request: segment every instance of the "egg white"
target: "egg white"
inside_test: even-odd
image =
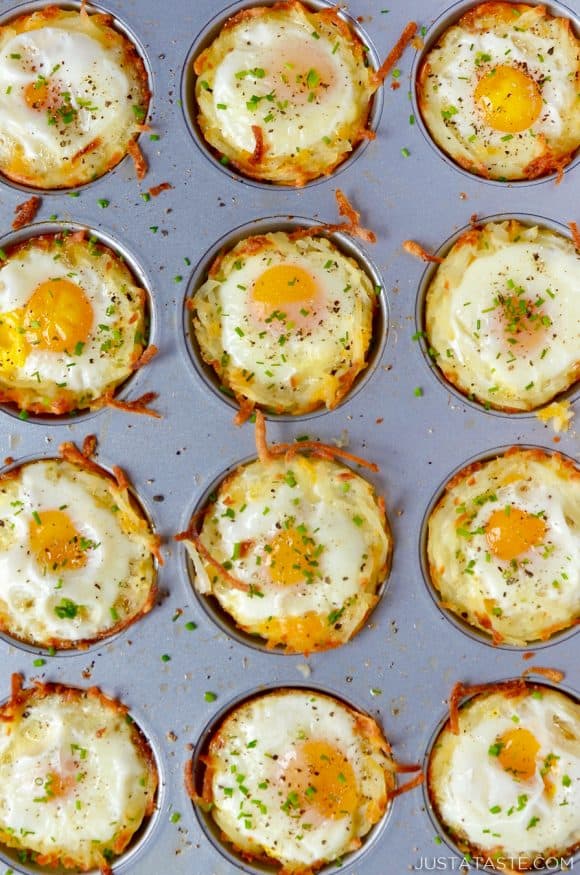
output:
[[[477,629],[488,632],[492,629],[501,640],[522,646],[548,637],[555,632],[572,626],[580,615],[580,473],[571,462],[539,450],[512,450],[496,459],[470,466],[454,478],[429,518],[427,552],[431,578],[445,606]],[[486,526],[492,514],[507,507],[541,517],[547,527],[541,542],[510,561],[494,555],[486,536]]]
[[[577,93],[580,76],[580,48],[570,23],[565,18],[555,18],[540,5],[519,7],[515,13],[513,4],[496,4],[508,9],[509,22],[502,14],[495,15],[489,4],[481,4],[444,32],[424,59],[418,81],[418,94],[421,113],[435,142],[460,165],[475,173],[496,179],[525,179],[558,169],[559,162],[566,163],[580,145],[580,116],[577,109]],[[510,135],[490,127],[475,98],[475,90],[481,77],[491,75],[499,65],[513,66],[525,72],[537,84],[542,100],[542,109],[535,123],[521,132]],[[534,163],[543,158],[549,159],[544,168]]]
[[[146,523],[110,484],[109,480],[64,461],[54,459],[26,464],[0,481],[0,624],[9,634],[33,644],[67,646],[105,636],[121,622],[128,623],[150,607],[155,578],[154,564],[151,553],[151,534]],[[82,568],[51,568],[39,563],[30,546],[29,526],[36,513],[42,522],[43,511],[64,508],[78,533],[91,545],[85,551],[87,562]],[[59,607],[68,600],[79,608],[73,617],[63,615]]]
[[[544,687],[515,696],[500,691],[476,695],[459,713],[459,735],[453,735],[447,725],[439,736],[429,761],[429,791],[444,829],[470,849],[473,855],[486,857],[499,849],[501,858],[519,872],[517,861],[527,857],[559,857],[574,851],[580,841],[580,706],[566,694]],[[497,739],[514,728],[528,729],[540,745],[535,774],[530,780],[518,780],[501,766],[498,757],[489,753]],[[547,772],[555,788],[553,797],[547,793],[541,773],[550,754],[558,758]]]
[[[217,372],[224,385],[236,396],[280,413],[301,414],[322,406],[335,407],[347,393],[356,377],[365,367],[373,330],[373,314],[377,305],[377,293],[370,278],[353,259],[345,255],[325,237],[306,237],[294,240],[286,232],[276,232],[257,238],[245,238],[229,251],[192,299],[194,331],[203,357]],[[318,309],[297,323],[284,314],[284,303],[272,307],[265,319],[258,319],[252,307],[252,287],[266,270],[277,265],[297,266],[310,275],[319,290],[321,302]],[[307,314],[313,309],[306,303],[303,309]]]
[[[59,408],[58,412],[87,407],[129,377],[145,342],[145,297],[128,268],[113,251],[87,240],[77,240],[71,236],[49,235],[29,241],[0,263],[0,329],[9,335],[10,341],[0,353],[0,388],[22,408],[52,412],[51,407]],[[19,343],[22,320],[13,312],[24,308],[40,284],[53,279],[67,279],[81,288],[88,299],[92,310],[92,324],[88,338],[81,349],[73,348],[64,352],[30,346],[23,352],[13,354]]]
[[[260,8],[252,15],[241,13],[228,22],[214,41],[195,61],[196,93],[201,130],[208,143],[248,175],[284,184],[299,184],[328,172],[348,154],[360,139],[365,128],[372,95],[376,87],[359,38],[328,14],[312,12],[300,2]],[[266,150],[259,161],[252,160],[257,142],[255,126],[261,127]]]
[[[580,333],[580,304],[577,293],[580,283],[580,256],[570,239],[545,227],[531,226],[512,220],[504,222],[490,222],[468,231],[455,243],[438,268],[426,294],[425,325],[428,343],[438,366],[446,378],[465,394],[488,407],[517,411],[531,410],[549,402],[559,393],[569,388],[580,376],[578,337]],[[532,302],[532,320],[520,317],[517,325],[511,312],[521,303]],[[521,343],[517,327],[530,327],[532,341]],[[513,302],[509,307],[501,303],[502,299]]]
[[[135,727],[128,724],[124,712],[113,702],[100,694],[60,688],[53,691],[28,691],[25,712],[17,710],[13,721],[0,721],[0,838],[9,847],[23,848],[41,856],[84,871],[105,865],[108,854],[115,856],[123,850],[153,807],[157,778],[151,750]],[[53,793],[49,775],[61,776],[72,783],[63,794]]]
[[[222,607],[243,630],[261,636],[272,645],[283,643],[288,651],[319,649],[344,643],[358,630],[377,600],[377,592],[388,574],[392,549],[392,541],[383,511],[378,504],[374,489],[367,481],[336,462],[298,456],[289,462],[279,459],[263,463],[257,461],[243,466],[227,478],[218,490],[217,499],[206,515],[201,530],[201,541],[212,556],[227,567],[232,575],[250,587],[249,592],[234,588],[199,556],[193,544],[188,545],[196,570],[196,587],[202,594],[215,596]],[[271,579],[269,543],[287,528],[304,530],[304,536],[313,540],[313,564],[299,581],[280,584]],[[304,629],[297,642],[291,637],[299,619],[304,621]],[[250,544],[248,552],[235,545]]]
[[[0,169],[10,177],[43,188],[56,188],[82,183],[102,174],[121,159],[136,131],[136,123],[145,119],[148,100],[148,92],[143,64],[132,44],[109,26],[111,20],[105,16],[91,16],[52,8],[52,12],[43,10],[0,27],[0,79],[3,84],[0,95]],[[40,96],[43,81],[54,84],[60,96],[47,108],[30,106],[25,99],[25,88],[36,87]]]
[[[264,855],[283,864],[286,871],[304,873],[336,859],[359,845],[359,841],[382,816],[387,808],[389,791],[395,786],[394,767],[387,744],[377,724],[332,697],[308,690],[288,690],[255,697],[232,711],[212,738],[208,757],[212,768],[212,816],[227,838],[237,850],[257,857]],[[341,752],[352,767],[355,778],[358,803],[354,816],[325,817],[314,809],[299,810],[285,805],[292,788],[281,780],[281,773],[299,750],[301,743],[311,740],[325,742]],[[248,826],[240,816],[240,803],[250,813]],[[261,805],[251,804],[256,799]]]

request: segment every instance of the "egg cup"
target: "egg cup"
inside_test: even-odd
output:
[[[252,165],[242,161],[243,170],[208,143],[201,129],[198,116],[199,108],[195,93],[196,81],[194,74],[194,62],[216,39],[230,18],[253,8],[276,6],[275,0],[240,0],[215,16],[197,36],[189,51],[185,63],[181,83],[181,99],[186,125],[198,149],[211,164],[229,177],[255,187],[271,189],[277,185],[306,187],[318,184],[326,179],[330,172],[334,176],[350,166],[367,148],[369,140],[365,135],[360,138],[350,153],[346,152],[341,159],[325,170],[321,169],[299,181],[271,179],[267,181],[259,178],[259,173],[252,171]],[[375,71],[380,67],[379,57],[369,37],[355,20],[340,8],[337,13],[338,20],[351,31],[364,47],[366,63]],[[382,112],[383,104],[382,88],[378,88],[369,99],[368,115],[365,128],[372,133],[377,130]],[[319,0],[308,0],[303,5],[309,12],[329,11],[328,4]]]
[[[445,496],[449,487],[466,479],[470,472],[476,473],[494,460],[508,459],[517,454],[528,454],[531,460],[537,453],[540,459],[552,457],[561,462],[563,470],[569,470],[571,477],[579,478],[578,468],[572,460],[559,454],[549,452],[537,447],[519,445],[515,447],[504,446],[475,456],[458,466],[438,488],[427,507],[422,521],[419,545],[419,561],[427,590],[437,608],[454,627],[474,641],[503,650],[541,650],[568,639],[579,632],[578,618],[570,617],[563,626],[545,637],[531,636],[515,643],[494,628],[494,623],[501,614],[500,606],[489,606],[489,615],[483,613],[475,626],[475,620],[448,601],[444,601],[434,579],[432,564],[428,552],[429,522]],[[496,507],[492,492],[483,490],[482,496],[490,495],[490,504],[478,496],[478,507]],[[476,565],[466,568],[465,580],[470,583]],[[461,540],[471,540],[467,536]]]
[[[466,159],[461,163],[455,159],[437,142],[423,116],[421,109],[422,102],[419,94],[427,56],[446,32],[457,24],[463,15],[469,15],[474,9],[487,5],[481,0],[460,0],[443,12],[434,22],[426,35],[424,47],[417,53],[411,73],[413,110],[416,123],[429,146],[452,168],[471,180],[475,179],[490,185],[503,186],[529,186],[559,180],[580,163],[580,151],[577,147],[550,162],[538,160],[535,165],[531,163],[529,178],[509,178],[507,174],[498,173],[493,178],[482,165],[479,169]],[[530,0],[525,7],[540,6],[547,9],[550,15],[569,20],[577,35],[580,30],[580,21],[574,11],[557,0],[545,4]],[[453,125],[455,116],[462,111],[451,101],[449,106],[442,110],[444,125]],[[476,68],[486,69],[491,59],[488,52],[481,51],[476,61]],[[517,134],[508,132],[507,126],[503,141],[498,144],[507,147]],[[520,108],[524,116],[529,102],[529,95],[522,99]],[[470,122],[474,119],[475,107],[469,111]],[[522,4],[510,3],[494,4],[500,6],[510,5],[516,7]],[[509,87],[503,90],[504,100],[509,94]],[[522,81],[522,94],[528,94]],[[514,13],[514,24],[517,28],[517,15]],[[502,50],[501,60],[506,59]],[[496,95],[497,100],[502,95]]]
[[[20,191],[49,194],[83,189],[93,184],[129,158],[135,166],[137,176],[140,180],[146,173],[147,163],[139,147],[139,138],[146,125],[152,93],[152,74],[145,50],[137,37],[125,23],[98,6],[83,0],[71,0],[65,4],[52,3],[47,0],[34,0],[0,15],[0,43],[4,26],[9,27],[23,18],[34,15],[54,27],[71,20],[71,33],[77,32],[83,40],[92,39],[93,43],[112,47],[121,70],[126,65],[132,72],[132,82],[127,83],[130,94],[117,149],[111,131],[95,130],[93,141],[79,143],[79,150],[65,156],[72,166],[67,169],[65,161],[55,162],[42,174],[39,170],[42,162],[39,156],[31,163],[26,159],[12,159],[9,168],[0,173],[0,181]],[[26,108],[36,111],[50,130],[62,129],[60,144],[74,130],[79,114],[86,114],[86,121],[98,122],[98,113],[103,108],[97,105],[89,88],[90,97],[81,98],[76,94],[62,89],[58,82],[58,71],[63,61],[50,65],[45,67],[34,66],[38,76],[30,82],[25,93]],[[11,100],[17,93],[14,86],[8,85],[3,100]],[[10,64],[20,63],[21,51],[10,53]],[[103,154],[99,162],[91,160],[101,149]],[[80,24],[72,19],[75,12],[80,12]],[[6,115],[8,105],[0,108],[2,115]]]
[[[441,363],[445,364],[442,354],[430,346],[425,320],[426,302],[428,292],[439,268],[438,262],[446,257],[457,242],[463,238],[468,238],[473,229],[483,227],[491,223],[501,223],[513,220],[529,227],[537,226],[541,229],[545,228],[554,233],[570,239],[570,230],[558,222],[547,218],[525,213],[502,213],[477,219],[475,223],[465,226],[448,238],[435,252],[430,263],[425,268],[419,284],[415,309],[416,339],[428,368],[441,386],[462,404],[491,415],[512,418],[516,420],[535,415],[535,407],[515,409],[498,403],[492,394],[488,394],[486,401],[478,400],[474,394],[457,386],[444,375]],[[564,407],[576,401],[580,395],[580,386],[576,380],[565,390],[541,402],[537,406],[553,402],[557,405],[563,402]]]
[[[423,769],[426,777],[423,787],[424,806],[434,831],[444,841],[447,848],[466,862],[489,871],[527,872],[532,871],[546,872],[560,870],[560,860],[573,867],[578,861],[579,842],[569,849],[551,849],[540,851],[532,847],[529,852],[504,853],[499,840],[488,848],[480,848],[448,826],[444,821],[432,791],[433,772],[432,761],[439,748],[442,733],[452,731],[455,724],[460,726],[461,712],[469,713],[469,709],[479,698],[496,692],[509,698],[521,696],[528,690],[535,699],[541,700],[544,692],[567,697],[577,708],[579,703],[578,695],[575,691],[544,679],[537,681],[518,677],[470,686],[457,683],[449,696],[449,711],[439,722],[428,743],[423,762]],[[521,792],[511,809],[499,804],[486,808],[486,820],[492,825],[484,832],[490,842],[493,838],[502,839],[494,833],[494,819],[505,815],[520,817],[527,807],[529,794]],[[469,795],[470,810],[479,788],[485,793],[482,763],[474,768],[472,778],[464,782],[465,791]],[[505,746],[495,741],[481,752],[495,765]],[[540,773],[551,777],[552,769],[557,766],[558,758],[550,757],[546,750],[548,758]],[[533,843],[533,830],[537,823],[536,818],[529,817],[527,833]],[[508,730],[517,731],[519,723],[511,720]],[[527,789],[525,781],[518,785],[522,791]],[[505,767],[507,774],[512,763],[506,762]],[[564,775],[564,787],[570,786]],[[517,746],[512,756],[518,757]],[[513,771],[514,780],[519,780]],[[521,750],[522,759],[526,753]],[[493,784],[488,789],[494,791]],[[464,808],[463,815],[468,814]]]
[[[212,265],[220,254],[229,251],[243,238],[282,231],[290,234],[304,228],[316,228],[316,235],[325,237],[347,257],[353,259],[370,280],[377,292],[376,303],[374,310],[370,344],[366,353],[366,365],[358,374],[349,390],[338,402],[338,407],[355,397],[372,378],[378,368],[386,346],[388,330],[388,305],[382,276],[375,265],[361,247],[346,234],[338,232],[326,233],[315,220],[301,217],[274,216],[239,226],[219,239],[204,256],[195,269],[188,283],[183,306],[183,350],[187,359],[208,390],[239,415],[240,407],[230,390],[222,384],[214,368],[204,361],[193,327],[192,312],[188,302],[207,279]],[[270,408],[262,409],[267,419],[288,422],[304,421],[322,415],[326,410],[321,401],[319,406],[310,412],[297,414],[280,413]]]

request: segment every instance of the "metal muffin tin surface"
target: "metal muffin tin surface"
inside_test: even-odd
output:
[[[411,46],[397,65],[401,75],[387,77],[377,138],[337,173],[303,189],[250,185],[217,166],[195,145],[180,106],[184,64],[193,41],[228,4],[219,0],[174,0],[164,6],[153,0],[99,0],[137,38],[144,49],[152,76],[151,133],[139,138],[150,169],[140,184],[129,160],[73,195],[55,191],[43,197],[38,223],[55,216],[99,231],[135,258],[151,294],[157,356],[126,389],[129,397],[156,390],[162,420],[106,409],[88,419],[69,419],[48,425],[0,414],[0,458],[56,455],[59,443],[96,433],[103,462],[124,467],[166,544],[159,574],[160,598],[153,611],[117,638],[89,652],[45,657],[46,664],[34,666],[34,654],[0,639],[2,666],[0,700],[8,695],[11,672],[82,687],[96,685],[122,700],[150,739],[161,762],[162,786],[156,823],[138,853],[113,867],[124,875],[232,875],[238,870],[208,841],[185,791],[184,766],[205,728],[220,709],[265,687],[301,684],[332,691],[378,719],[401,761],[422,762],[454,681],[486,682],[519,675],[525,667],[550,665],[566,672],[565,685],[579,693],[579,636],[564,637],[525,662],[520,651],[490,647],[461,633],[437,608],[422,578],[419,549],[422,519],[435,492],[455,468],[498,447],[521,444],[560,450],[578,461],[577,423],[558,437],[534,416],[492,415],[467,403],[434,377],[415,335],[417,298],[425,265],[402,251],[402,240],[414,239],[433,252],[469,222],[471,215],[523,214],[548,217],[561,225],[578,220],[579,166],[571,166],[559,187],[549,178],[532,185],[489,184],[442,159],[422,133],[411,99],[416,51]],[[304,435],[348,444],[347,449],[379,463],[381,471],[371,479],[385,499],[395,542],[389,584],[366,625],[348,645],[330,652],[284,658],[249,647],[221,630],[199,604],[186,573],[183,547],[172,540],[210,485],[233,465],[255,453],[253,426],[234,427],[234,410],[196,374],[185,346],[183,305],[197,266],[219,240],[245,224],[287,215],[336,222],[335,188],[342,189],[379,239],[363,248],[381,276],[390,322],[385,346],[370,378],[337,409],[308,420],[273,419],[268,422],[269,441],[286,441]],[[341,870],[352,875],[390,875],[436,867],[458,871],[462,858],[439,844],[420,789],[397,798],[388,820],[362,858],[345,859]],[[389,3],[384,0],[350,0],[349,14],[361,23],[380,57],[386,56],[410,18],[428,30],[449,4],[436,0]],[[0,180],[1,237],[9,232],[14,208],[29,195]],[[167,181],[174,187],[154,197],[141,197],[151,187]],[[0,14],[13,10],[13,0],[0,0]],[[23,873],[16,859],[5,867]]]

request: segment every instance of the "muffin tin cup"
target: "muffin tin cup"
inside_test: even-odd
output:
[[[230,713],[245,703],[259,696],[286,690],[295,691],[312,691],[319,694],[333,697],[354,710],[368,713],[342,693],[320,685],[300,682],[282,684],[266,684],[253,691],[242,693],[231,700],[215,714],[202,731],[195,746],[192,757],[192,770],[194,787],[200,791],[205,767],[202,760],[208,748],[212,736]],[[252,863],[243,860],[222,837],[221,831],[209,812],[204,812],[200,806],[192,803],[195,816],[204,836],[230,865],[249,875],[275,875],[279,870],[279,865],[256,862]],[[352,866],[363,864],[368,852],[382,841],[389,824],[393,808],[398,803],[396,799],[390,801],[382,818],[371,829],[363,839],[359,849],[315,871],[321,875],[329,875],[338,871],[351,871]],[[375,715],[368,714],[375,721]]]
[[[87,644],[79,644],[57,650],[47,647],[30,643],[11,635],[6,631],[0,629],[0,640],[13,647],[28,654],[52,659],[64,657],[86,656],[102,650],[106,646],[120,640],[147,618],[148,614],[143,614],[118,631]],[[12,471],[32,463],[44,461],[61,461],[62,457],[47,453],[26,456],[13,461],[0,469],[0,478]],[[155,534],[159,531],[155,524],[151,511],[132,484],[128,489],[131,502],[147,522],[151,531]],[[98,459],[96,461],[100,468],[114,480],[115,476],[112,467]],[[159,560],[153,556],[154,572],[153,584],[157,587],[159,583]]]
[[[246,237],[281,231],[291,233],[301,228],[320,228],[324,223],[313,219],[291,216],[276,216],[249,222],[234,229],[218,240],[205,254],[196,267],[188,284],[183,305],[183,320],[182,339],[186,358],[207,389],[235,412],[240,410],[228,389],[222,386],[215,370],[204,361],[193,328],[193,320],[186,302],[192,298],[207,279],[210,267],[220,252],[229,250]],[[389,320],[387,300],[384,281],[378,269],[365,252],[352,238],[341,232],[330,233],[322,231],[319,235],[325,237],[345,255],[354,259],[362,270],[368,275],[375,288],[379,287],[381,291],[377,296],[378,305],[374,314],[371,340],[367,356],[367,366],[357,377],[348,393],[334,409],[338,409],[351,400],[371,381],[381,362],[387,342]],[[325,406],[305,414],[279,414],[263,411],[266,419],[281,422],[303,422],[323,415],[328,412]]]
[[[190,49],[185,60],[182,74],[180,90],[184,119],[189,132],[198,149],[211,164],[235,182],[247,184],[256,188],[278,192],[298,190],[302,190],[328,181],[329,176],[322,175],[302,185],[281,185],[274,182],[264,182],[248,177],[229,164],[222,163],[212,147],[206,142],[197,120],[197,104],[195,96],[195,75],[193,71],[193,65],[198,55],[216,39],[226,21],[231,17],[242,10],[256,6],[274,6],[277,0],[238,0],[213,17],[197,36]],[[357,21],[350,16],[344,9],[339,8],[340,16],[353,30],[367,49],[367,58],[371,67],[376,70],[380,67],[381,62],[377,52],[368,36]],[[377,132],[383,109],[383,90],[382,85],[372,97],[367,126],[373,132]],[[330,174],[332,181],[339,174],[350,167],[362,155],[369,145],[369,139],[363,139],[353,150]],[[336,7],[330,0],[304,0],[304,4],[314,12]]]
[[[452,626],[473,641],[498,650],[521,652],[543,651],[575,636],[580,630],[579,626],[573,624],[545,641],[539,640],[523,645],[505,643],[493,644],[491,636],[473,626],[451,610],[441,605],[441,596],[431,579],[427,550],[429,518],[445,493],[447,484],[463,470],[474,463],[491,461],[505,454],[514,445],[507,445],[491,449],[470,458],[455,468],[439,486],[426,508],[421,525],[419,545],[419,561],[424,582],[428,592],[436,608]],[[533,445],[517,444],[517,448],[523,450],[541,450],[551,455],[556,455],[556,451]],[[575,464],[569,457],[565,457],[570,463]]]
[[[206,615],[221,632],[238,643],[268,655],[298,657],[305,654],[287,651],[280,647],[268,647],[264,639],[260,636],[248,633],[239,628],[232,617],[223,609],[215,596],[201,594],[195,586],[196,574],[194,564],[186,548],[182,545],[181,549],[182,557],[181,567],[187,595],[192,591],[198,603]],[[207,506],[211,496],[215,494],[226,477],[241,467],[256,461],[258,456],[253,455],[232,464],[214,479],[199,498],[192,509],[182,519],[181,530],[186,531],[194,517]],[[386,577],[376,591],[377,603],[373,609],[373,612],[385,595],[390,573],[390,565]],[[372,610],[364,623],[371,621]],[[390,529],[387,517],[387,525]]]
[[[553,402],[564,401],[575,402],[580,396],[580,383],[576,383],[535,410],[510,412],[504,410],[489,408],[479,401],[469,397],[448,381],[429,352],[429,344],[425,335],[425,316],[426,300],[430,285],[434,280],[440,264],[431,263],[425,268],[419,284],[415,310],[415,318],[416,330],[419,334],[419,346],[426,364],[438,383],[462,404],[480,412],[493,416],[507,418],[518,422],[535,417],[538,410]],[[529,226],[540,225],[571,240],[570,229],[559,222],[545,217],[526,213],[506,213],[477,218],[476,226],[513,220]],[[438,257],[445,258],[457,241],[473,227],[467,224],[447,238],[434,253]]]
[[[85,191],[102,182],[107,177],[133,161],[126,153],[123,158],[113,167],[97,178],[75,186],[68,186],[59,188],[45,189],[21,183],[11,179],[0,171],[0,185],[4,184],[12,189],[32,195],[47,197]],[[149,109],[146,117],[151,116],[154,99],[153,75],[151,65],[143,45],[133,30],[123,21],[111,13],[106,7],[90,2],[86,7],[88,14],[97,13],[111,15],[113,19],[112,27],[128,39],[132,43],[144,65],[148,80],[150,94]],[[80,0],[66,0],[62,2],[58,0],[28,0],[11,8],[0,14],[0,27],[23,15],[32,13],[51,5],[67,10],[80,10],[81,6]],[[137,139],[138,143],[144,134],[140,134]]]
[[[462,871],[469,869],[480,871],[500,871],[478,864],[462,851],[456,842],[448,833],[437,815],[429,793],[429,783],[428,779],[430,759],[439,737],[449,720],[449,709],[440,720],[427,743],[422,766],[425,779],[422,787],[423,805],[439,843],[442,841],[449,850],[461,860],[454,860],[448,868],[453,870]],[[555,684],[548,681],[541,675],[536,675],[532,672],[526,679],[530,684],[565,694],[575,701],[580,703],[580,698],[577,691],[564,684]],[[560,858],[554,858],[548,858],[552,865],[543,867],[533,867],[531,871],[542,873],[568,871],[560,866]],[[580,862],[580,850],[570,858],[565,858],[567,863],[571,860],[570,871]],[[512,676],[499,679],[497,684],[506,684],[522,678]],[[478,694],[468,694],[460,699],[460,707]]]
[[[71,233],[78,231],[86,231],[89,236],[107,247],[124,262],[133,276],[136,284],[144,290],[146,295],[145,318],[148,325],[148,346],[155,344],[157,335],[157,316],[152,294],[152,283],[138,260],[127,247],[105,231],[89,227],[80,223],[71,221],[46,221],[27,225],[0,238],[0,248],[5,250],[12,246],[43,235],[58,234],[67,231]],[[61,415],[27,413],[25,417],[17,408],[15,404],[0,403],[0,412],[22,423],[29,423],[42,426],[68,425],[72,422],[81,422],[85,423],[103,413],[106,408],[88,409]],[[125,401],[137,396],[140,385],[143,380],[142,371],[138,370],[126,378],[117,388],[114,394],[115,399]],[[123,412],[119,410],[118,415],[123,416]]]
[[[166,762],[160,742],[141,715],[130,709],[128,715],[135,723],[150,749],[157,772],[158,784],[155,800],[155,808],[151,815],[145,819],[133,837],[127,849],[120,855],[114,859],[112,864],[115,875],[138,871],[137,867],[154,842],[161,827],[160,820],[166,804]],[[0,861],[7,867],[6,874],[14,872],[24,875],[69,875],[77,870],[68,869],[61,866],[53,867],[40,866],[20,858],[18,850],[0,844]],[[99,869],[88,870],[87,875],[102,875]],[[71,685],[81,689],[88,689],[88,685]],[[0,704],[4,707],[11,699],[4,699]],[[106,690],[101,691],[112,698],[117,698]]]
[[[498,187],[519,188],[557,181],[559,173],[552,173],[535,179],[511,180],[488,179],[471,172],[462,167],[448,155],[434,140],[421,114],[417,96],[417,79],[423,61],[445,31],[452,26],[469,10],[481,4],[485,0],[459,0],[440,14],[434,21],[426,34],[423,48],[416,54],[411,73],[411,99],[416,123],[426,141],[436,154],[449,166],[468,179],[484,184]],[[548,12],[554,16],[571,19],[577,34],[580,33],[580,17],[572,9],[560,2],[537,0],[526,0],[527,4],[547,7]],[[580,150],[577,150],[571,161],[564,169],[565,176],[580,164]]]

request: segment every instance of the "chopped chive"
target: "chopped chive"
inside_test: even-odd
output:
[[[204,700],[207,702],[214,702],[217,698],[217,694],[213,692],[207,690],[204,694]]]

